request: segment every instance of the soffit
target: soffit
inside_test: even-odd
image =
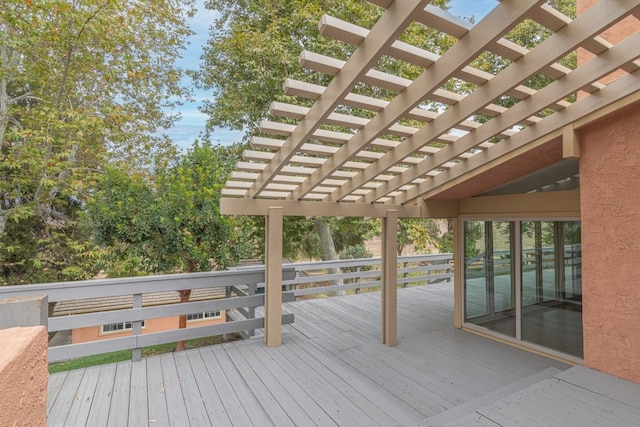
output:
[[[412,204],[420,197],[433,197],[461,178],[545,138],[551,141],[568,126],[639,92],[640,74],[636,60],[640,54],[640,35],[638,31],[616,45],[599,37],[602,32],[626,17],[640,14],[640,1],[602,0],[573,21],[541,0],[504,0],[475,26],[421,0],[373,0],[374,4],[387,9],[375,26],[369,30],[325,15],[318,28],[326,36],[357,47],[347,60],[328,57],[307,51],[300,53],[300,65],[312,71],[328,74],[332,78],[327,87],[288,79],[285,83],[285,92],[301,102],[297,104],[272,103],[271,119],[261,124],[261,135],[252,139],[252,149],[247,150],[223,190],[223,197],[242,198],[248,202],[258,199],[327,203],[378,204],[393,206]],[[441,56],[402,41],[402,34],[415,22],[457,39]],[[528,18],[553,31],[549,38],[530,50],[505,39],[505,34]],[[389,57],[419,66],[424,70],[413,80],[379,71],[377,65]],[[510,65],[493,73],[473,67],[475,59],[488,52],[510,61]],[[572,71],[557,62],[578,47],[591,52],[595,57]],[[473,89],[464,95],[444,90],[445,84],[452,81],[473,83]],[[554,80],[539,91],[528,87],[526,82],[540,74]],[[379,88],[379,93],[394,94],[384,99],[359,94],[357,88],[363,85]],[[368,118],[351,115],[345,106],[368,111]],[[508,108],[497,104],[496,100],[508,97],[516,101]],[[576,102],[569,102],[567,97],[578,92],[582,94]],[[435,112],[425,107],[434,103],[441,105]],[[313,101],[311,106],[302,106],[304,100]]]

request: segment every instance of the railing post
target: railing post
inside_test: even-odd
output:
[[[248,285],[248,293],[250,296],[255,295],[257,287],[257,283],[251,283],[249,284]],[[255,306],[250,306],[252,307],[248,307],[249,320],[250,319],[254,319],[255,317]],[[250,338],[251,337],[255,336],[255,329],[247,330],[247,334]]]
[[[361,281],[360,275],[355,278],[355,283],[360,283]],[[355,289],[355,293],[358,294],[360,293],[361,289],[362,288],[358,287]],[[358,272],[358,274],[361,270],[361,266],[356,266],[356,272]]]
[[[397,276],[398,272],[397,251],[397,244],[398,214],[396,210],[389,210],[386,217],[383,218],[382,229],[382,295],[382,342],[390,347],[397,344]]]
[[[132,333],[136,338],[136,347],[132,351],[132,361],[136,362],[141,361],[142,357],[142,349],[138,345],[138,338],[142,333],[142,321],[132,321]],[[138,293],[139,294],[133,294],[133,308],[142,308],[142,294]]]
[[[14,327],[25,327],[38,326],[42,325],[48,327],[48,295],[35,295],[31,296],[12,298],[0,300],[0,329],[6,329]]]
[[[409,275],[407,271],[406,270],[408,266],[408,262],[406,261],[404,261],[403,264],[403,268],[405,271],[403,275],[404,280],[405,279],[408,278]],[[408,283],[406,282],[408,281],[404,281],[402,286],[403,288],[407,288]]]

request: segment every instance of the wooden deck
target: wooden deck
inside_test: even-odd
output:
[[[637,425],[640,420],[640,387],[582,368],[567,369],[566,365],[453,328],[452,283],[399,290],[399,345],[387,348],[380,343],[380,306],[379,293],[319,299],[288,304],[284,310],[295,313],[295,323],[284,327],[283,346],[267,349],[260,338],[146,358],[139,362],[125,362],[50,375],[47,425],[84,426],[169,426],[267,426],[339,425],[343,426],[440,425],[606,425]],[[572,423],[580,413],[579,424]]]

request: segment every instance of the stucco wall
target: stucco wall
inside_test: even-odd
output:
[[[72,344],[127,336],[131,335],[131,331],[119,332],[113,332],[102,334],[100,326],[92,326],[94,327],[77,328],[72,331]],[[171,317],[150,319],[145,322],[145,326],[142,331],[143,334],[179,329],[179,316],[173,316]],[[187,328],[203,326],[221,323],[224,323],[226,315],[225,311],[221,310],[221,318],[187,321]]]
[[[640,25],[640,21],[633,16],[629,16],[606,30],[601,34],[599,36],[612,43],[617,43],[635,33]],[[576,3],[576,11],[578,15],[583,13],[590,8],[599,2],[601,0],[578,0]],[[583,64],[594,57],[592,53],[582,48],[578,49],[578,64]],[[626,74],[624,71],[619,70],[600,80],[602,83],[606,84]]]
[[[46,426],[46,397],[48,381],[47,346],[47,335],[45,326],[23,328],[12,328],[0,330],[0,341],[2,345],[0,356],[0,426]]]
[[[584,355],[585,365],[636,382],[640,382],[640,292],[640,183],[640,106],[636,106],[610,119],[598,123],[581,132],[583,144],[583,152],[580,164],[583,261],[583,291]]]

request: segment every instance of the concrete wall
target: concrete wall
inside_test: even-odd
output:
[[[583,152],[580,164],[583,261],[583,289],[584,357],[585,365],[595,369],[640,383],[640,328],[638,324],[640,310],[640,105],[617,114],[615,118],[602,121],[582,131]]]
[[[115,338],[127,336],[131,336],[131,331],[103,333],[102,335],[100,326],[92,326],[94,327],[77,328],[72,331],[72,344]],[[145,326],[142,330],[142,334],[165,331],[174,330],[179,329],[179,316],[174,316],[170,317],[150,319],[145,322]],[[222,309],[220,318],[189,321],[187,323],[187,328],[211,325],[225,322],[226,312]]]
[[[46,397],[48,381],[47,346],[47,332],[44,326],[23,328],[12,328],[0,330],[0,341],[2,345],[0,356],[0,426],[46,426]]]

